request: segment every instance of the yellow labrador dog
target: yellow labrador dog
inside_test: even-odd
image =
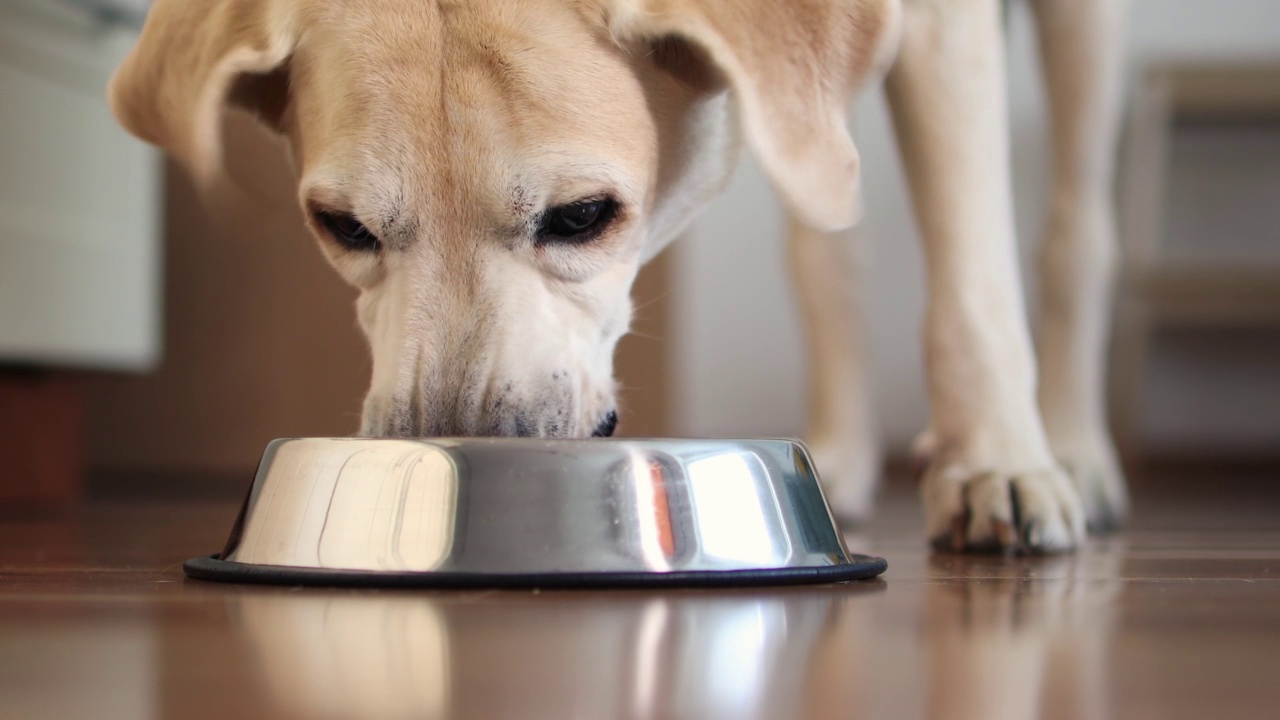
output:
[[[298,198],[324,253],[347,281],[361,289],[357,316],[372,348],[374,371],[361,422],[364,435],[499,435],[579,437],[611,435],[616,422],[612,354],[631,317],[630,287],[640,266],[673,240],[726,183],[743,144],[762,164],[791,215],[792,251],[807,322],[814,382],[812,440],[838,509],[855,516],[868,512],[874,484],[858,467],[865,444],[861,368],[844,313],[840,247],[859,218],[859,164],[845,114],[852,95],[887,72],[887,85],[927,248],[930,295],[926,324],[932,458],[923,483],[929,537],[942,548],[1069,551],[1083,540],[1087,521],[1105,524],[1125,513],[1125,492],[1102,420],[1101,371],[1112,235],[1108,191],[1118,90],[1117,0],[1036,0],[1057,134],[1057,183],[1047,251],[1040,396],[1015,256],[999,0],[158,0],[109,91],[113,111],[129,131],[174,153],[206,187],[221,172],[220,117],[226,106],[245,108],[288,139],[298,176]]]

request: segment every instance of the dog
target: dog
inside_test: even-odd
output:
[[[1035,0],[1055,126],[1055,187],[1043,265],[1045,296],[1038,370],[1024,311],[1014,241],[1000,0],[156,0],[135,47],[111,79],[108,102],[124,128],[175,155],[204,187],[214,186],[222,170],[220,118],[227,107],[246,109],[287,141],[297,173],[299,202],[324,254],[344,279],[360,290],[356,315],[372,349],[373,371],[360,426],[363,436],[486,435],[557,437],[609,436],[618,422],[611,357],[631,318],[630,287],[640,267],[673,240],[726,184],[744,146],[758,159],[787,210],[814,380],[810,440],[837,512],[865,517],[873,496],[860,359],[842,308],[848,279],[841,269],[841,248],[860,216],[858,154],[846,127],[850,99],[884,77],[925,243],[930,292],[925,328],[930,415],[928,465],[921,480],[928,536],[939,549],[1059,553],[1079,547],[1088,526],[1110,526],[1127,511],[1125,486],[1104,424],[1101,387],[1107,304],[1115,255],[1109,189],[1118,119],[1120,3],[1113,0]]]

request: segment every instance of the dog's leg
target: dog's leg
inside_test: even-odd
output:
[[[831,234],[816,232],[791,219],[789,249],[793,282],[796,288],[807,342],[809,423],[807,440],[823,480],[833,512],[842,519],[863,521],[871,512],[880,469],[880,451],[861,347],[861,319],[856,301],[856,241],[851,231]]]
[[[1078,487],[1091,528],[1110,527],[1125,517],[1128,505],[1125,483],[1107,427],[1105,401],[1106,355],[1113,284],[1117,255],[1113,188],[1122,106],[1125,0],[1036,0],[1035,7],[1053,131],[1053,185],[1040,264],[1042,303],[1039,325],[1039,403],[1052,449]]]
[[[998,548],[1035,552],[1072,550],[1084,537],[1084,520],[1077,491],[1053,459],[1036,405],[1033,354],[1023,306],[1014,236],[1003,42],[998,0],[908,0],[901,55],[886,84],[927,255],[930,294],[925,323],[926,358],[934,449],[922,486],[928,531],[936,546],[954,549]]]

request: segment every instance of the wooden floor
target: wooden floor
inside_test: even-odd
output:
[[[0,520],[0,718],[434,718],[887,718],[1280,718],[1280,505],[1224,482],[1203,484],[1211,492],[1139,494],[1140,513],[1128,532],[1093,544],[1078,557],[1054,559],[929,557],[917,534],[919,512],[912,494],[890,496],[878,522],[850,543],[888,557],[891,568],[882,582],[788,590],[695,592],[334,592],[223,586],[184,580],[180,561],[218,549],[234,517],[230,503],[98,503],[60,518]]]

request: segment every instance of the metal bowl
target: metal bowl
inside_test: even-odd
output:
[[[269,444],[232,535],[222,554],[186,562],[186,574],[199,579],[296,584],[440,587],[532,587],[773,584],[843,581],[877,576],[887,567],[882,559],[849,555],[830,512],[806,448],[794,441],[447,439],[312,439],[282,439]]]

